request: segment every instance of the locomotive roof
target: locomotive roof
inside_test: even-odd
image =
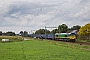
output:
[[[65,34],[71,34],[69,33],[57,33],[54,35]]]
[[[69,33],[75,33],[76,35],[77,31],[78,30],[74,30]]]

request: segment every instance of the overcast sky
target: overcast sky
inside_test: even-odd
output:
[[[46,26],[57,27],[62,24],[64,23],[65,24],[69,27],[71,27],[77,25],[83,26],[84,25],[88,23],[90,23],[90,0],[0,0],[0,31],[6,32],[8,31],[12,31],[16,33],[19,33],[21,31],[26,31],[37,30],[41,28],[44,28]]]

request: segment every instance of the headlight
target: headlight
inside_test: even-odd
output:
[[[70,36],[70,39],[76,39],[76,36]]]

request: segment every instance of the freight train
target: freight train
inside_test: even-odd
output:
[[[36,37],[34,38],[46,39],[57,40],[70,42],[75,42],[76,38],[76,34],[74,33],[57,33],[55,34],[33,34],[29,35],[33,38]]]

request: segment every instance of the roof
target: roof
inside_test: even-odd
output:
[[[77,30],[74,30],[69,33],[77,33]]]
[[[57,33],[54,35],[66,34],[71,34],[69,33]]]

